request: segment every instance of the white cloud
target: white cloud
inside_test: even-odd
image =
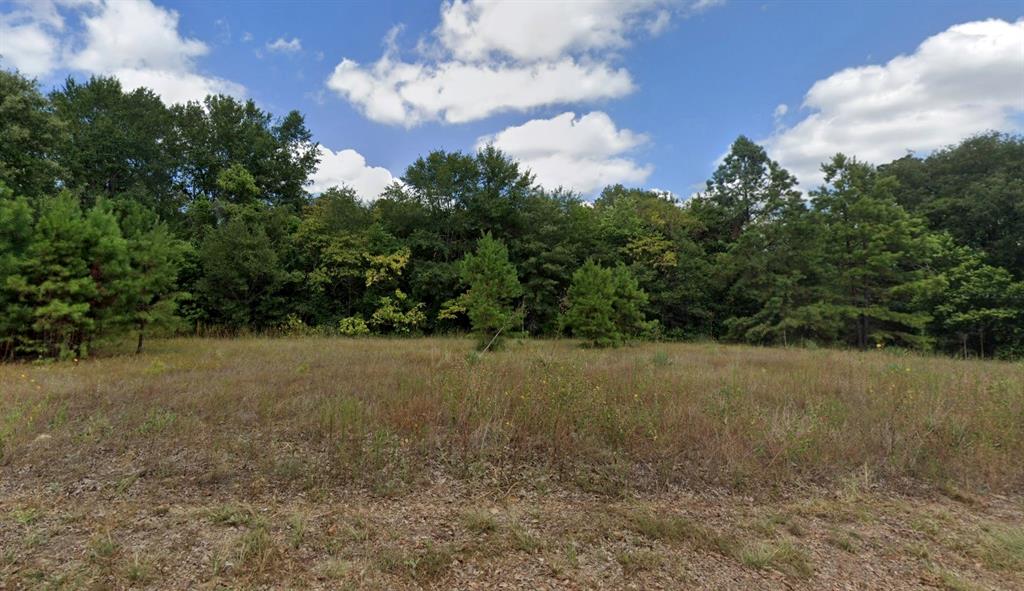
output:
[[[969,135],[988,130],[1015,130],[1014,115],[1024,111],[1024,18],[1013,23],[994,19],[956,25],[925,40],[912,54],[899,56],[884,64],[845,69],[815,83],[805,96],[803,107],[813,111],[792,127],[782,128],[764,142],[771,155],[796,174],[805,188],[821,182],[820,163],[840,151],[874,163],[882,163],[901,156],[908,150],[926,152],[958,141]]]
[[[151,89],[167,104],[182,103],[192,100],[200,100],[211,94],[224,94],[240,97],[245,95],[245,88],[237,83],[220,78],[197,74],[192,72],[141,68],[134,69],[120,69],[102,72],[116,77],[125,89],[133,89],[143,87]]]
[[[600,50],[625,47],[628,43],[627,35],[642,27],[657,26],[662,28],[668,24],[669,12],[657,8],[670,3],[660,0],[576,2],[556,1],[523,3],[514,1],[494,2],[456,0],[442,7],[440,25],[435,33],[442,45],[449,50],[454,58],[463,61],[478,61],[502,55],[521,61],[557,59],[568,52]]]
[[[197,39],[181,37],[178,31],[178,12],[158,7],[148,0],[140,0],[135,2],[105,2],[96,14],[83,19],[85,27],[85,43],[83,49],[73,54],[68,62],[69,67],[91,73],[117,76],[128,90],[142,86],[150,87],[168,103],[202,99],[210,93],[243,94],[245,89],[236,83],[198,73],[195,67],[195,59],[209,53],[208,45]]]
[[[778,119],[782,118],[787,114],[789,109],[787,104],[780,104],[776,106],[773,112],[773,118]]]
[[[347,186],[352,188],[360,198],[366,201],[374,201],[385,188],[395,180],[392,174],[386,168],[367,166],[365,158],[355,150],[345,149],[335,152],[320,145],[319,150],[321,159],[318,169],[313,176],[310,192],[318,193],[334,186]]]
[[[496,134],[479,138],[478,147],[491,144],[512,156],[535,173],[538,183],[548,188],[567,187],[589,196],[607,185],[616,183],[635,184],[643,183],[654,169],[649,165],[640,165],[624,155],[647,142],[647,136],[624,129],[619,129],[607,114],[596,110],[578,118],[574,112],[566,112],[549,119],[534,119],[522,125],[510,127]]]
[[[269,51],[287,53],[294,53],[302,50],[302,48],[300,39],[296,37],[286,41],[283,37],[277,39],[273,42],[266,45],[266,47]]]
[[[58,66],[60,55],[60,42],[56,35],[64,28],[64,20],[58,9],[58,1],[54,0],[17,0],[11,3],[11,10],[0,15],[0,63],[17,69],[28,76],[39,76],[47,74]],[[78,3],[73,0],[61,0],[59,4],[65,5]]]
[[[617,51],[628,46],[636,35],[661,33],[669,24],[673,13],[696,4],[679,0],[639,0],[632,2],[602,0],[587,2],[552,1],[534,2],[455,0],[442,4],[441,22],[428,39],[421,39],[418,47],[419,59],[411,61],[401,59],[394,40],[401,27],[393,28],[385,38],[386,50],[378,61],[365,65],[343,58],[327,81],[327,87],[348,100],[373,121],[410,127],[433,119],[455,124],[476,120],[504,111],[527,111],[536,107],[611,99],[627,95],[636,88],[627,69],[614,65]]]
[[[540,106],[579,101],[622,97],[634,89],[631,77],[625,69],[617,69],[604,64],[581,64],[569,56],[559,61],[525,65],[474,65],[457,62],[447,62],[434,66],[396,62],[387,54],[369,70],[350,60],[344,60],[336,67],[327,84],[329,88],[344,96],[359,107],[368,118],[378,122],[411,126],[430,120],[441,119],[449,123],[461,123],[481,119],[499,112],[515,110],[521,111]]]
[[[53,70],[56,66],[59,50],[58,41],[41,26],[36,23],[13,24],[6,19],[0,17],[0,62],[17,69],[28,76],[37,76],[45,74]]]
[[[25,7],[0,15],[0,51],[6,61],[30,75],[44,76],[61,67],[92,74],[117,76],[127,90],[147,85],[169,103],[202,99],[206,94],[217,93],[240,95],[246,90],[240,84],[198,72],[195,61],[209,52],[208,46],[198,39],[182,37],[178,31],[179,16],[177,12],[154,5],[150,0],[121,1],[105,0],[39,0],[22,3]],[[62,10],[78,11],[81,15],[82,31],[66,31]]]
[[[645,26],[646,30],[653,36],[659,35],[667,29],[671,21],[671,13],[667,10],[659,10],[652,21],[651,19]]]

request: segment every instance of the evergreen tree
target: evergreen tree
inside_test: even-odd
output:
[[[6,300],[14,303],[12,316],[27,320],[16,333],[16,353],[50,356],[85,355],[93,338],[104,330],[114,330],[123,322],[127,295],[125,281],[131,270],[126,242],[121,235],[116,218],[103,202],[83,212],[77,199],[66,191],[58,195],[40,200],[31,240],[21,254],[17,272],[8,275],[5,286]],[[13,211],[18,217],[24,214],[24,208],[15,204]]]
[[[647,296],[624,266],[620,265],[610,268],[601,267],[592,260],[588,261],[573,274],[572,283],[567,293],[568,307],[564,319],[565,326],[571,330],[574,336],[584,339],[593,346],[603,347],[620,345],[628,337],[636,335],[648,327],[641,308],[647,303]]]
[[[27,271],[28,253],[33,240],[33,213],[28,201],[24,197],[14,198],[12,192],[0,182],[0,359],[9,360],[18,353],[31,347],[31,337],[26,329],[32,324],[32,302],[22,299],[21,295],[26,286],[23,273]]]
[[[467,254],[462,263],[462,279],[470,287],[460,298],[470,320],[472,329],[478,336],[481,346],[486,347],[494,343],[502,332],[506,333],[522,321],[522,313],[514,307],[514,300],[523,294],[515,267],[509,262],[507,249],[501,241],[497,240],[488,232],[479,241],[476,253]]]
[[[712,252],[725,250],[729,244],[737,240],[745,229],[756,220],[774,214],[781,203],[800,197],[795,188],[797,180],[776,162],[769,159],[764,148],[741,135],[735,140],[721,165],[717,168],[708,182],[705,193],[695,197],[691,206],[704,225],[700,236]]]
[[[821,229],[800,198],[775,202],[766,208],[764,216],[745,231],[718,259],[722,263],[717,277],[727,279],[728,286],[726,300],[731,316],[724,321],[727,338],[754,343],[786,345],[813,336],[798,312],[803,307],[813,304],[824,297],[821,281],[823,237]]]
[[[137,333],[136,354],[141,353],[146,332],[154,328],[172,329],[177,326],[180,320],[177,314],[178,303],[188,295],[178,290],[178,276],[188,245],[173,236],[166,223],[159,220],[157,215],[133,202],[121,216],[121,227],[127,241],[131,269],[122,286],[126,301],[126,321]]]
[[[930,340],[924,331],[931,315],[912,306],[915,284],[927,276],[935,244],[920,220],[911,216],[896,202],[893,194],[899,184],[893,178],[879,176],[871,166],[840,154],[823,166],[826,184],[813,195],[814,214],[824,236],[819,249],[822,256],[821,285],[826,289],[822,301],[804,306],[794,315],[826,340],[839,339],[861,348],[891,343],[917,347],[927,346]]]

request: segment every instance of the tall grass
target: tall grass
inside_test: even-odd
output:
[[[894,483],[908,479],[973,489],[1018,490],[1024,483],[1024,373],[1022,365],[870,352],[766,349],[708,344],[652,344],[610,351],[579,349],[567,341],[529,341],[471,360],[472,343],[458,339],[347,339],[307,337],[303,338],[183,339],[152,342],[146,355],[34,366],[0,366],[0,469],[22,468],[30,473],[70,478],[108,466],[137,467],[169,480],[185,476],[216,483],[221,478],[267,478],[301,483],[314,479],[388,490],[440,474],[461,478],[523,479],[541,473],[603,490],[684,484],[760,489],[800,482],[830,482],[856,472]]]

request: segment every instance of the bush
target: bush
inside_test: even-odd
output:
[[[340,319],[338,326],[338,333],[344,336],[364,336],[370,334],[369,327],[363,318],[359,316],[353,316]]]
[[[572,283],[568,291],[569,308],[563,320],[565,326],[571,330],[574,336],[584,339],[595,347],[619,346],[626,338],[638,335],[655,327],[645,321],[642,307],[647,301],[647,296],[625,266],[621,265],[611,268],[604,268],[589,260],[573,274]]]

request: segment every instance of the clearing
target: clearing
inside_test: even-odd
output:
[[[654,589],[706,588],[725,589],[1021,589],[1024,583],[1024,366],[874,351],[788,350],[704,344],[653,343],[616,350],[583,350],[570,341],[523,341],[479,358],[467,339],[349,339],[311,338],[175,339],[154,341],[147,353],[59,363],[0,365],[0,588],[101,588]]]

